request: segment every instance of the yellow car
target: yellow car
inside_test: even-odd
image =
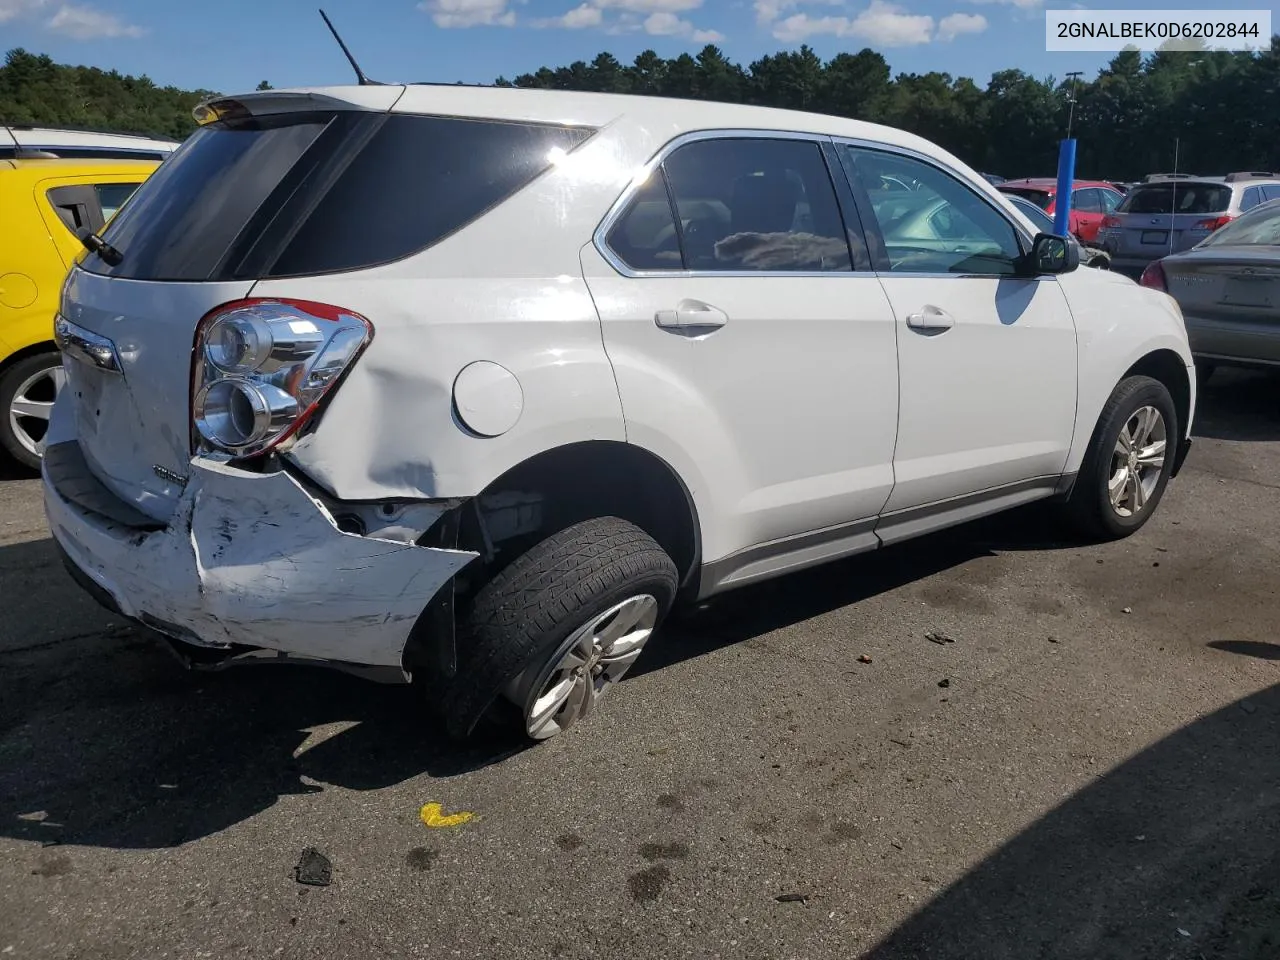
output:
[[[62,381],[60,361],[53,342],[53,322],[63,281],[75,257],[84,250],[81,237],[90,232],[96,233],[160,163],[151,160],[60,159],[0,159],[0,336],[0,449],[28,468],[38,469],[43,440],[56,392]]]

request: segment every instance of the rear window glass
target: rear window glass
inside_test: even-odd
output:
[[[104,237],[124,255],[114,268],[95,256],[84,257],[82,266],[95,272],[136,279],[184,281],[291,276],[359,269],[399,259],[430,246],[469,223],[534,179],[554,162],[558,151],[570,151],[594,132],[583,128],[484,120],[345,112],[223,122],[202,128],[145,183],[109,227]]]
[[[1138,186],[1132,190],[1118,208],[1118,213],[1149,214],[1205,214],[1226,212],[1230,204],[1231,192],[1229,187],[1211,183],[1162,183]]]
[[[1024,198],[1043,210],[1047,210],[1053,201],[1053,194],[1046,191],[1027,188],[1007,188],[1002,185],[999,189],[1003,192]]]

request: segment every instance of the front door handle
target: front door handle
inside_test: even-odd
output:
[[[944,310],[935,306],[927,304],[919,312],[910,314],[906,317],[906,324],[910,328],[926,332],[938,332],[949,329],[954,325],[954,318]]]
[[[703,329],[712,329],[724,326],[728,320],[728,316],[723,310],[701,301],[692,299],[684,299],[679,302],[674,310],[659,310],[655,316],[655,323],[662,328],[678,330]]]

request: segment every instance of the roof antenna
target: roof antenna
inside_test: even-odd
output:
[[[0,124],[13,142],[13,159],[58,159],[58,155],[54,153],[30,148],[21,144],[13,130],[7,123]]]
[[[355,72],[359,85],[385,85],[380,82],[369,79],[363,72],[355,59],[333,25],[326,13],[320,8],[319,13]]]

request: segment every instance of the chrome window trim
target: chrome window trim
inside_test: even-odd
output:
[[[634,279],[657,278],[746,278],[783,277],[805,279],[841,277],[876,278],[875,271],[836,270],[830,271],[780,271],[638,270],[626,264],[608,245],[607,236],[626,211],[632,200],[654,171],[675,151],[690,143],[712,140],[735,139],[808,141],[819,147],[825,142],[833,142],[830,135],[806,132],[774,130],[767,128],[721,128],[686,132],[664,143],[620,194],[593,233],[592,244],[604,260],[623,277]],[[829,175],[834,176],[836,172],[828,170]]]

